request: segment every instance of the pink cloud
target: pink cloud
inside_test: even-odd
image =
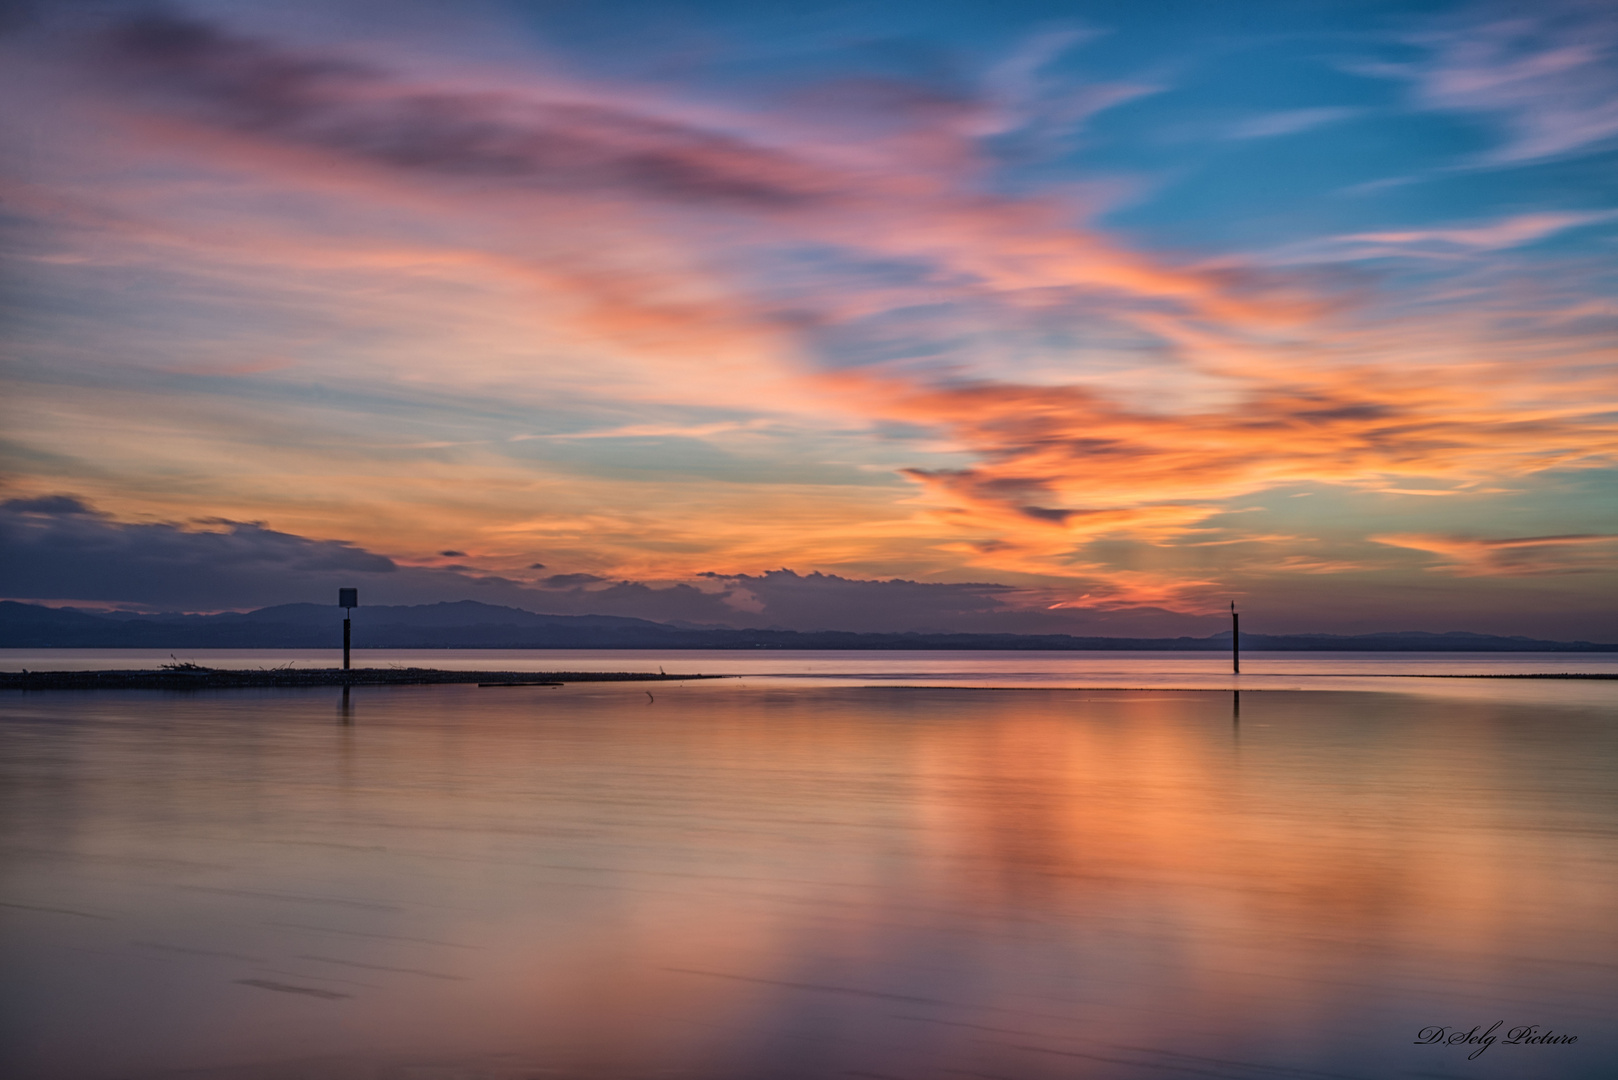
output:
[[[1516,215],[1460,227],[1392,230],[1346,234],[1292,245],[1266,253],[1257,260],[1268,265],[1353,261],[1387,258],[1415,258],[1445,260],[1464,260],[1486,252],[1497,252],[1523,246],[1572,229],[1618,220],[1618,211],[1591,212],[1542,212]]]
[[[970,138],[945,126],[926,131],[925,148],[917,152],[917,131],[899,131],[874,144],[781,123],[773,141],[738,131],[766,127],[753,117],[691,119],[669,103],[635,102],[624,94],[551,78],[495,91],[424,85],[377,65],[342,56],[300,53],[194,21],[149,15],[120,24],[101,41],[102,67],[125,91],[119,104],[143,108],[169,125],[188,124],[234,141],[236,154],[271,147],[315,153],[337,168],[367,167],[377,182],[432,184],[464,196],[475,190],[501,201],[526,195],[530,212],[592,215],[632,208],[661,230],[725,229],[747,244],[775,243],[793,234],[874,254],[927,260],[936,267],[929,288],[1015,297],[1055,288],[1172,304],[1185,312],[1268,325],[1295,319],[1313,307],[1265,293],[1256,279],[1179,267],[1128,250],[1073,223],[1073,208],[1055,200],[990,196],[972,189],[977,156]],[[565,196],[566,206],[546,205],[545,196]],[[720,215],[712,222],[690,216],[702,211]]]
[[[1553,0],[1532,6],[1491,4],[1472,9],[1472,20],[1457,28],[1424,34],[1413,41],[1430,49],[1429,60],[1403,72],[1414,80],[1416,102],[1429,108],[1494,116],[1505,132],[1505,142],[1481,158],[1485,164],[1508,165],[1592,151],[1618,137],[1618,17],[1611,6],[1596,0]]]
[[[378,526],[440,548],[418,505],[503,540],[502,552],[526,566],[532,545],[565,544],[593,571],[649,578],[727,567],[932,558],[1060,581],[1088,605],[1207,606],[1213,588],[1206,573],[1109,569],[1084,548],[1111,538],[1164,548],[1209,544],[1209,520],[1233,498],[1303,481],[1371,491],[1474,491],[1492,479],[1614,461],[1618,438],[1607,412],[1618,388],[1597,336],[1572,328],[1516,344],[1490,318],[1548,319],[1557,307],[1494,289],[1483,302],[1411,319],[1358,311],[1323,280],[1143,253],[1084,224],[1072,201],[986,191],[971,128],[980,111],[919,108],[876,137],[786,115],[730,113],[548,73],[486,85],[430,78],[375,59],[304,52],[200,23],[150,17],[125,24],[103,42],[104,90],[91,107],[127,141],[105,150],[118,184],[78,183],[90,202],[121,207],[97,226],[131,249],[288,294],[341,332],[383,326],[395,335],[382,347],[329,362],[350,386],[381,378],[426,397],[471,388],[525,407],[582,399],[612,407],[652,403],[763,413],[769,421],[613,418],[588,436],[724,438],[765,433],[783,415],[865,430],[893,420],[926,429],[936,440],[909,459],[918,495],[896,509],[890,492],[684,492],[676,507],[654,483],[587,492],[471,456],[385,470],[393,518]],[[1101,323],[1160,364],[1145,390],[1104,390],[1083,350],[1062,348],[1048,380],[985,377],[944,360],[904,355],[853,374],[826,374],[807,343],[813,332],[909,308],[973,304],[1009,319],[1048,317],[1055,326]],[[1454,228],[1353,234],[1341,246],[1406,251],[1498,251],[1601,216],[1542,213]],[[773,281],[771,255],[809,244],[908,270],[867,288],[826,277]],[[172,426],[196,435],[173,456],[196,461],[210,438],[265,468],[242,434],[267,420],[197,403]],[[341,502],[345,478],[330,476],[326,441],[274,429],[277,463]],[[252,199],[306,197],[320,215],[197,212],[212,183]],[[1325,575],[1358,564],[1299,556],[1276,569]],[[472,440],[431,437],[384,444],[447,451]],[[172,172],[194,169],[181,196]],[[496,495],[471,507],[480,484]],[[162,174],[149,191],[140,168]]]

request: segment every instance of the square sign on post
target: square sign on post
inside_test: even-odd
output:
[[[351,609],[357,606],[357,588],[339,588],[339,606],[345,608],[345,617],[343,623],[343,670],[350,670],[351,614]]]

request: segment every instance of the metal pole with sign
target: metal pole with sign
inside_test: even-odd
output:
[[[1230,605],[1232,622],[1232,652],[1233,674],[1240,675],[1239,648],[1239,616],[1236,610],[1233,600]]]
[[[343,622],[343,670],[350,670],[351,622],[351,613],[353,608],[357,606],[357,588],[340,588],[338,605],[346,610]]]

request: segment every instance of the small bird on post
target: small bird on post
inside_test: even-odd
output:
[[[343,670],[350,670],[351,622],[351,613],[353,608],[357,606],[357,588],[340,588],[338,606],[345,608],[345,615],[343,623]]]
[[[1234,601],[1231,601],[1230,607],[1232,622],[1232,652],[1233,674],[1240,675],[1239,648],[1239,617],[1236,611]]]

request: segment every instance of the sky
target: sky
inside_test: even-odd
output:
[[[839,3],[427,0],[197,0],[156,3],[54,1],[0,7],[0,224],[5,262],[0,597],[59,605],[209,612],[315,599],[350,584],[374,604],[476,599],[534,610],[803,629],[1205,634],[1224,628],[1232,601],[1261,632],[1467,631],[1618,641],[1618,9],[1583,0],[1496,4],[1365,0]]]

